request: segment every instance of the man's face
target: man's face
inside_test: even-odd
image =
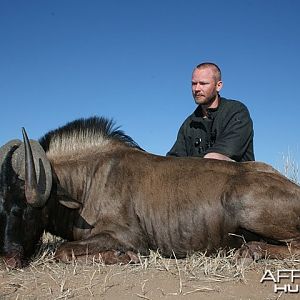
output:
[[[194,99],[197,104],[205,105],[208,107],[213,107],[217,106],[218,102],[218,93],[222,87],[222,81],[216,81],[215,74],[212,68],[208,67],[204,67],[206,68],[194,69],[192,76],[192,91]]]

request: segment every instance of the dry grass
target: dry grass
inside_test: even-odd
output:
[[[39,252],[27,268],[18,270],[10,270],[0,265],[0,299],[98,299],[116,293],[126,299],[125,294],[129,293],[137,299],[151,299],[149,290],[155,290],[162,297],[187,296],[202,293],[219,292],[221,283],[247,283],[247,273],[254,270],[262,274],[265,268],[273,270],[281,269],[300,268],[300,261],[294,257],[284,260],[263,260],[257,263],[250,263],[243,261],[237,263],[234,257],[234,251],[226,252],[221,250],[214,256],[207,256],[203,253],[195,253],[184,259],[172,259],[164,258],[157,252],[151,252],[150,257],[140,257],[140,263],[133,265],[121,265],[107,266],[98,260],[84,263],[75,261],[69,264],[59,263],[54,260],[53,254],[60,241],[47,234],[44,239],[48,242],[43,244]],[[151,281],[157,279],[154,287]]]
[[[282,156],[283,166],[282,170],[278,170],[287,177],[289,178],[296,183],[299,183],[299,165],[292,153],[289,151],[285,154]]]

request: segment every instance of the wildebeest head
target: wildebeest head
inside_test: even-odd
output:
[[[25,130],[23,130],[24,141],[23,143],[19,140],[12,140],[0,148],[0,254],[9,266],[14,267],[19,267],[23,264],[22,259],[32,253],[42,234],[44,228],[41,211],[51,191],[52,179],[51,166],[47,159],[44,151],[38,142],[28,140]]]
[[[79,155],[87,149],[97,150],[111,144],[120,143],[132,148],[141,149],[130,137],[114,126],[114,121],[103,118],[94,117],[86,119],[78,119],[48,133],[38,141],[28,140],[27,135],[23,129],[24,141],[14,140],[0,148],[0,256],[3,256],[7,264],[13,267],[23,266],[22,259],[31,256],[42,235],[44,229],[56,232],[59,227],[58,235],[67,239],[72,238],[72,230],[66,221],[58,227],[51,215],[60,220],[65,218],[64,212],[68,209],[68,217],[76,219],[74,224],[79,228],[90,228],[90,224],[80,217],[77,210],[81,205],[77,200],[76,196],[72,197],[60,183],[53,161],[53,156],[61,161],[61,157],[76,153]],[[50,159],[53,167],[51,171]],[[59,210],[56,209],[58,204]]]

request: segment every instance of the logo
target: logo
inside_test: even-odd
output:
[[[289,293],[299,293],[300,291],[300,270],[290,269],[281,269],[273,272],[270,270],[265,270],[265,271],[260,281],[261,283],[268,282],[273,282],[274,286],[273,291],[276,293],[280,292]]]

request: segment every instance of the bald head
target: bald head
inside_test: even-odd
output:
[[[214,75],[215,82],[221,81],[221,71],[219,67],[216,64],[208,62],[205,62],[198,65],[197,65],[195,69],[199,69],[199,70],[203,69],[208,68],[213,72],[213,77]]]

